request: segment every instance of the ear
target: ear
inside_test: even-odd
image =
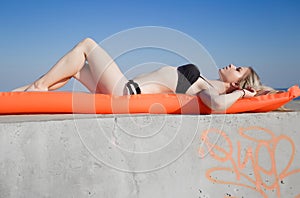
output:
[[[239,87],[239,83],[233,82],[231,82],[230,85],[235,88],[238,89]]]

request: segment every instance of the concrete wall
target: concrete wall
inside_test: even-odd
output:
[[[0,197],[91,197],[114,198],[193,197],[197,198],[214,197],[300,197],[300,154],[299,150],[300,134],[300,112],[278,113],[226,115],[95,115],[64,115],[4,116],[0,117]]]

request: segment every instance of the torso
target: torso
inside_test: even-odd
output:
[[[161,68],[150,73],[145,74],[137,76],[133,80],[139,84],[141,91],[142,94],[146,94],[167,93],[175,93],[178,77],[177,71],[177,67],[170,66],[166,66]],[[203,84],[203,79],[199,78],[194,84],[193,83],[186,92],[186,94],[194,95],[198,93],[204,87],[200,85]]]

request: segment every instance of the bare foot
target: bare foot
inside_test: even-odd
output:
[[[13,90],[10,91],[12,92],[22,92],[26,90],[29,86],[30,85],[25,85],[27,86],[20,87]]]
[[[42,88],[35,85],[37,84],[34,83],[32,84],[27,88],[23,91],[30,92],[44,92],[49,90],[46,88]]]

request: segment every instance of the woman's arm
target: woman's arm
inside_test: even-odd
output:
[[[253,90],[250,91],[245,89],[241,90],[237,90],[227,94],[218,95],[220,94],[214,89],[206,89],[201,91],[196,95],[198,95],[204,104],[213,110],[220,111],[225,110],[231,106],[233,104],[239,99],[243,97],[252,97],[257,93]]]

